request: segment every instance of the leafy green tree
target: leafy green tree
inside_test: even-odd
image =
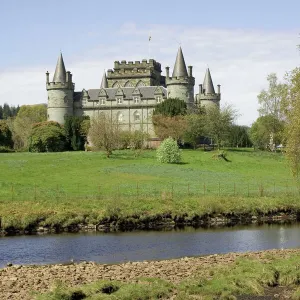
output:
[[[181,153],[177,143],[177,141],[172,138],[166,138],[161,144],[158,148],[156,153],[158,161],[162,163],[180,163],[181,161]]]
[[[198,114],[192,113],[194,114],[189,114],[185,116],[186,123],[186,127],[183,136],[184,143],[187,143],[192,145],[195,150],[196,147],[200,137],[205,135],[206,131],[205,132],[206,126],[206,118],[205,114]]]
[[[29,152],[58,152],[66,150],[66,138],[64,130],[62,126],[56,122],[51,121],[47,122],[43,122],[35,124],[32,129],[31,133],[29,137]]]
[[[289,73],[288,73],[286,78],[287,82],[287,90],[284,97],[282,108],[286,121],[284,132],[284,141],[286,145],[286,154],[290,164],[293,175],[298,181],[298,185],[299,183],[300,157],[300,93],[300,68],[296,68]]]
[[[84,150],[84,146],[87,136],[87,132],[88,128],[84,128],[84,126],[88,126],[89,122],[89,116],[68,116],[65,118],[65,122],[64,126],[67,143],[67,148],[70,150]],[[88,121],[88,122],[87,122],[83,124],[84,121]]]
[[[252,125],[250,129],[250,137],[252,142],[255,147],[259,149],[264,150],[268,149],[273,150],[273,144],[278,145],[282,143],[283,134],[284,126],[284,122],[278,119],[272,115],[266,115],[258,118]],[[272,140],[272,145],[270,145],[270,140]]]
[[[249,132],[250,128],[246,126],[234,125],[232,125],[230,131],[229,139],[228,142],[230,146],[237,147],[250,147],[252,146],[252,142],[250,139]]]
[[[3,109],[1,105],[0,106],[0,120],[3,119]]]
[[[46,121],[47,117],[47,107],[43,104],[37,105],[27,105],[21,106],[16,117],[14,122],[14,126],[13,137],[16,148],[24,148],[24,149],[28,148],[28,139],[31,133],[32,128],[33,124]]]
[[[0,120],[0,146],[8,147],[10,148],[13,146],[12,133],[7,123],[8,122],[4,120]]]
[[[157,104],[153,112],[153,115],[161,115],[169,117],[172,117],[180,115],[186,115],[187,111],[187,106],[185,102],[184,101],[177,98],[169,98],[160,103],[158,104]]]
[[[268,90],[262,90],[258,96],[258,101],[260,106],[258,110],[261,116],[271,115],[273,118],[278,119],[278,120],[282,118],[281,109],[281,105],[283,96],[287,86],[286,84],[278,83],[278,79],[276,73],[272,73],[267,76],[267,80],[269,84]]]
[[[214,143],[217,144],[218,149],[227,142],[228,142],[230,134],[230,130],[232,126],[234,120],[236,116],[236,111],[232,107],[227,105],[221,108],[214,106],[208,107],[206,110],[206,115],[205,121],[206,123],[205,130],[208,136],[213,139]]]

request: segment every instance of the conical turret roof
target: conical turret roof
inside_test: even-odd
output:
[[[57,63],[55,73],[53,78],[53,82],[57,82],[64,83],[66,82],[66,71],[63,59],[62,53],[60,53]]]
[[[205,76],[203,83],[203,89],[205,90],[205,94],[215,94],[215,92],[211,76],[209,68],[207,68]]]
[[[100,88],[108,88],[108,84],[105,70],[104,72],[101,83]]]
[[[176,59],[175,64],[173,71],[172,77],[187,77],[188,75],[186,66],[184,58],[181,47],[179,47]]]

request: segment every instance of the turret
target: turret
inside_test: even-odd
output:
[[[214,105],[220,106],[221,94],[220,89],[220,85],[218,85],[218,87],[217,94],[215,91],[209,68],[207,68],[203,83],[199,85],[199,93],[197,96],[197,102],[202,106],[208,107]]]
[[[73,103],[74,85],[72,81],[72,75],[70,71],[66,72],[62,54],[60,54],[57,63],[55,71],[52,82],[49,82],[49,72],[46,73],[46,87],[48,94],[48,104],[47,113],[49,121],[55,121],[61,124],[64,124],[66,116],[73,116]]]
[[[188,105],[192,105],[194,102],[194,89],[195,79],[192,73],[192,66],[189,66],[189,73],[187,70],[184,58],[181,47],[179,47],[174,67],[172,77],[169,76],[169,67],[166,68],[166,84],[168,92],[168,98],[178,98],[185,101]]]
[[[101,83],[100,88],[108,88],[108,83],[106,75],[106,74],[105,70],[104,72]]]

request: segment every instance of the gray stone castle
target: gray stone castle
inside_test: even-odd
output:
[[[59,56],[53,79],[50,83],[48,71],[46,74],[46,87],[48,94],[48,107],[47,112],[49,121],[56,121],[62,124],[64,123],[65,116],[79,116],[86,115],[92,118],[101,113],[106,113],[118,121],[118,122],[124,129],[137,130],[142,130],[148,133],[153,137],[155,136],[152,123],[152,112],[156,105],[168,98],[178,98],[185,101],[188,107],[203,105],[207,107],[211,105],[219,105],[221,97],[220,88],[220,84],[216,93],[215,91],[209,68],[207,68],[203,84],[199,84],[199,93],[195,95],[194,91],[195,79],[192,72],[193,66],[186,66],[181,46],[178,51],[172,75],[170,77],[170,68],[166,66],[166,76],[162,75],[161,64],[152,59],[132,62],[133,61],[115,61],[114,65],[114,69],[109,69],[103,76],[100,88],[96,89],[91,89],[75,92],[75,85],[72,79],[72,75],[70,71],[66,71],[62,55]]]

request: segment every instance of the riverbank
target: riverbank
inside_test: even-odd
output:
[[[48,294],[39,299],[70,299],[66,298],[58,298],[59,294],[65,293],[70,295],[75,292],[86,296],[78,299],[86,299],[98,293],[99,300],[102,292],[104,299],[114,299],[109,297],[109,293],[117,299],[128,299],[128,293],[132,292],[132,299],[158,299],[157,292],[163,299],[196,299],[192,296],[202,295],[203,299],[212,299],[212,296],[223,296],[219,299],[236,299],[228,297],[233,294],[239,299],[247,299],[237,296],[246,294],[259,295],[267,294],[272,295],[276,294],[278,299],[299,299],[299,291],[295,293],[300,277],[299,268],[300,250],[276,250],[248,253],[233,253],[222,255],[213,255],[202,257],[195,257],[157,261],[131,262],[115,265],[107,265],[88,262],[41,266],[11,266],[0,270],[0,299],[25,300],[34,299],[33,292],[40,293],[48,292],[58,279],[67,287],[59,285],[52,294]],[[83,287],[82,284],[94,284]],[[53,297],[55,292],[57,297]]]
[[[17,214],[19,213],[0,218],[0,236],[10,235],[39,234],[70,232],[92,232],[94,231],[107,232],[141,230],[157,230],[179,228],[190,226],[197,228],[208,228],[255,224],[259,225],[264,224],[279,224],[294,223],[300,220],[300,206],[298,200],[296,203],[295,198],[283,201],[276,199],[270,199],[266,198],[262,199],[243,199],[221,198],[219,203],[214,199],[204,201],[198,200],[199,206],[191,213],[192,207],[187,207],[188,214],[183,211],[174,213],[166,211],[162,213],[152,214],[148,212],[137,212],[131,215],[126,215],[126,207],[121,213],[120,209],[114,212],[107,213],[95,216],[95,212],[78,214],[70,211],[64,212],[42,212],[36,215],[24,216]],[[194,203],[190,201],[185,201],[185,207]],[[255,202],[257,202],[255,211],[251,210]],[[242,209],[238,205],[243,201]]]

